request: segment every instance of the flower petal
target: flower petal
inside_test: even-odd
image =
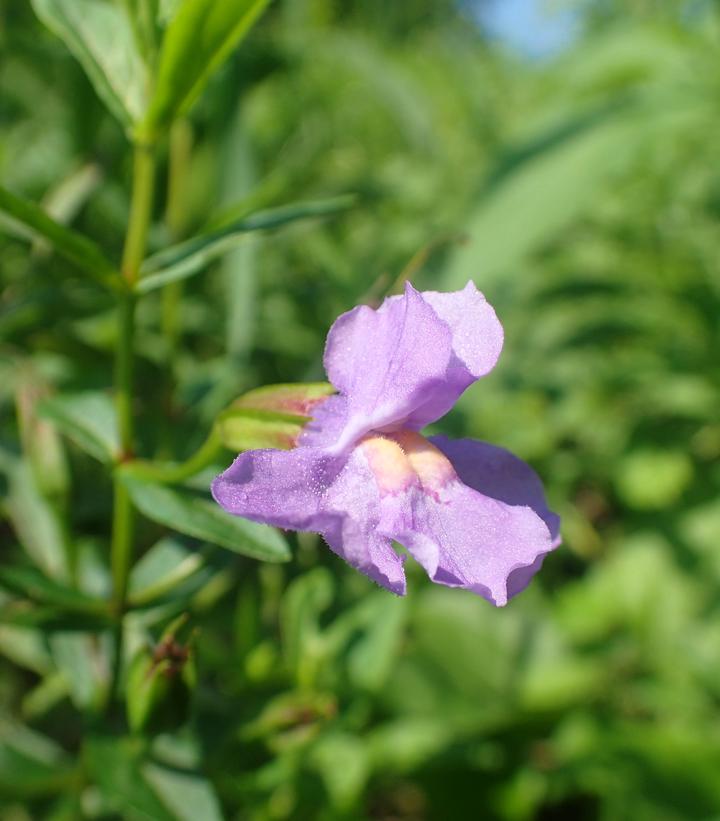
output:
[[[338,395],[333,395],[317,405],[312,412],[312,420],[306,424],[298,439],[298,445],[312,447],[329,447],[339,439],[347,424],[348,414],[348,401],[346,396]]]
[[[403,561],[393,549],[390,540],[376,532],[380,515],[379,492],[365,460],[356,450],[347,458],[333,458],[317,448],[300,447],[291,451],[259,450],[242,453],[226,471],[215,479],[211,488],[214,498],[228,512],[256,521],[288,529],[320,533],[334,552],[382,586],[399,595],[405,592]]]
[[[494,366],[502,346],[502,328],[493,310],[471,282],[463,291],[452,293],[418,292],[407,282],[404,295],[387,299],[377,311],[363,305],[341,316],[333,325],[328,336],[324,360],[329,379],[346,398],[346,418],[341,429],[322,436],[326,447],[333,443],[337,453],[369,431],[402,427],[420,429],[446,413],[465,389]]]
[[[551,535],[553,549],[561,542],[559,531],[560,517],[548,509],[541,480],[529,465],[505,449],[483,442],[471,439],[451,440],[444,436],[432,436],[429,440],[447,456],[462,482],[482,494],[509,505],[530,507],[546,523]]]
[[[529,507],[509,505],[475,491],[458,480],[452,480],[437,494],[416,486],[401,494],[384,496],[381,503],[383,511],[379,531],[382,535],[398,540],[426,570],[433,581],[449,586],[467,588],[501,607],[518,590],[513,575],[522,569],[529,575],[539,567],[538,559],[552,548],[551,536],[543,520]]]
[[[343,463],[313,448],[298,448],[290,451],[270,450],[255,450],[240,454],[229,468],[214,480],[211,490],[216,501],[228,512],[256,521],[292,530],[316,530],[321,512],[323,497],[329,486],[343,467]]]
[[[379,490],[360,447],[352,451],[344,469],[327,493],[323,503],[325,518],[322,533],[331,549],[351,565],[382,586],[399,595],[405,595],[406,582],[403,567],[404,557],[399,556],[393,548],[390,539],[377,532],[381,511]]]
[[[422,405],[414,410],[407,419],[406,426],[418,430],[446,414],[466,388],[493,369],[500,355],[504,339],[503,328],[494,310],[473,282],[469,281],[462,291],[446,293],[428,291],[422,292],[421,297],[433,308],[440,319],[449,326],[452,336],[453,357],[448,365],[442,390],[430,391]]]
[[[377,311],[363,305],[341,316],[333,325],[328,335],[324,360],[329,379],[347,399],[347,420],[336,444],[336,451],[346,447],[368,431],[402,424],[411,412],[423,402],[426,391],[441,388],[452,356],[452,338],[449,328],[415,289],[408,283],[403,297],[387,299]]]

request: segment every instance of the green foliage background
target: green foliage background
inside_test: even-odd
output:
[[[110,260],[119,260],[129,213],[132,168],[128,131],[143,141],[178,113],[168,139],[161,138],[149,251],[175,250],[147,261],[135,335],[137,450],[162,466],[127,480],[141,517],[135,536],[139,562],[130,574],[122,702],[106,707],[113,671],[113,629],[103,602],[111,594],[109,526],[112,508],[111,468],[120,450],[110,393],[118,334],[114,300],[36,233],[29,245],[17,213],[2,205],[0,248],[0,466],[2,481],[0,640],[0,814],[7,819],[403,819],[571,819],[681,821],[720,818],[720,368],[720,140],[720,17],[715,3],[586,3],[584,32],[568,52],[546,64],[527,63],[491,45],[449,0],[391,3],[278,0],[215,72],[192,109],[182,75],[139,125],[148,89],[141,68],[157,61],[158,34],[174,12],[203,2],[6,0],[0,6],[0,166],[3,186],[95,241]],[[261,384],[320,380],[323,337],[336,315],[361,301],[378,301],[406,277],[422,288],[455,289],[472,278],[500,313],[508,340],[497,370],[469,391],[437,429],[503,444],[535,465],[563,522],[564,543],[526,592],[500,611],[468,593],[433,586],[412,566],[406,600],[376,589],[311,537],[288,535],[217,517],[204,496],[210,475],[233,457],[227,449],[200,472],[176,467],[202,446],[216,418],[236,397]],[[123,58],[100,97],[73,54],[82,60]],[[200,35],[178,40],[180,69],[204,59]],[[89,58],[73,37],[87,26],[101,47]],[[45,21],[62,6],[76,15],[50,33],[31,8]],[[107,13],[124,15],[127,31],[103,22]],[[126,56],[124,36],[137,45],[137,65]],[[177,243],[201,234],[191,251]]]

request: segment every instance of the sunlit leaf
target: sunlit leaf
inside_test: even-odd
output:
[[[492,277],[500,277],[522,261],[526,255],[548,242],[587,207],[620,168],[627,157],[642,144],[642,132],[633,108],[606,107],[596,114],[558,127],[546,138],[536,140],[526,151],[518,151],[515,159],[501,159],[489,177],[479,205],[465,227],[467,239],[452,256],[443,279],[443,288],[460,288],[471,278],[486,285]]]
[[[142,772],[144,777],[172,811],[174,817],[180,821],[196,821],[201,818],[205,821],[222,821],[223,817],[218,799],[211,784],[203,775],[196,771],[165,766],[158,763],[149,762],[143,766]]]
[[[318,567],[295,580],[288,589],[283,602],[282,619],[284,652],[288,666],[301,686],[312,687],[326,652],[326,643],[319,626],[320,617],[330,604],[333,595],[334,585],[332,576],[324,567]]]
[[[165,537],[151,547],[132,569],[129,584],[129,596],[131,605],[140,605],[157,599],[175,590],[201,569],[206,559],[205,552],[189,549],[175,539]]]
[[[333,807],[340,812],[347,812],[359,799],[369,774],[368,750],[363,739],[351,734],[337,732],[324,736],[313,748],[309,763],[320,775]]]
[[[101,462],[110,463],[117,459],[120,451],[120,444],[115,407],[110,397],[103,392],[86,392],[81,394],[57,395],[43,400],[39,408],[41,415],[52,420],[58,428],[76,443],[82,449]]]
[[[32,469],[26,461],[13,458],[2,458],[0,462],[0,468],[5,470],[8,483],[8,493],[2,503],[20,543],[34,563],[52,578],[65,578],[67,571],[67,558],[65,554],[65,540],[62,527],[57,514],[50,502],[40,492]]]
[[[121,4],[105,0],[31,0],[35,12],[48,27],[62,39],[82,65],[100,97],[108,108],[125,126],[129,126],[144,114],[146,106],[147,71],[136,46],[129,20]]]
[[[150,519],[179,532],[226,548],[238,553],[265,561],[286,561],[290,555],[286,541],[277,530],[226,513],[207,496],[182,488],[173,488],[124,475],[123,480],[129,489],[134,503],[141,512]]]
[[[141,135],[154,135],[157,131],[167,127],[177,115],[186,111],[201,92],[209,78],[238,44],[268,4],[269,0],[225,0],[221,4],[210,0],[184,0],[170,21],[162,43],[155,85],[147,115],[140,128]]]
[[[49,647],[58,670],[62,673],[67,683],[71,698],[78,708],[92,711],[98,709],[105,703],[111,679],[112,649],[109,632],[92,635],[75,631],[54,631],[49,638]]]

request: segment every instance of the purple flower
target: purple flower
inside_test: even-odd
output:
[[[387,298],[377,311],[362,305],[337,318],[328,335],[324,359],[326,373],[338,392],[318,405],[295,450],[254,450],[242,454],[213,482],[212,493],[221,506],[234,514],[282,528],[320,533],[333,551],[379,584],[400,595],[405,593],[404,557],[394,551],[392,541],[400,542],[438,584],[467,588],[499,606],[526,587],[547,553],[559,544],[559,518],[547,508],[540,480],[526,464],[502,448],[468,439],[453,441],[441,436],[425,438],[417,431],[447,413],[464,390],[494,367],[503,345],[503,331],[494,311],[471,281],[464,290],[451,293],[419,292],[407,283],[404,295]]]

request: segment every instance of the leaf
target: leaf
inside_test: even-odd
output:
[[[491,177],[481,202],[465,229],[468,240],[451,258],[442,280],[442,289],[462,288],[470,277],[485,284],[506,273],[542,244],[547,243],[591,202],[596,192],[612,178],[612,172],[620,166],[630,150],[639,144],[641,131],[635,119],[609,110],[606,117],[588,121],[582,127],[558,129],[560,136],[537,141],[512,165],[501,159],[499,167]]]
[[[1,718],[0,723],[0,790],[4,795],[23,796],[30,796],[55,793],[70,786],[76,775],[75,767],[67,754],[50,739],[17,723]]]
[[[96,599],[47,577],[38,569],[34,567],[12,566],[0,567],[0,587],[39,603],[77,612],[95,614],[104,614],[107,610],[107,603],[100,599]]]
[[[40,237],[49,241],[56,251],[104,286],[116,290],[122,285],[122,279],[97,245],[86,237],[61,225],[48,216],[39,206],[0,187],[0,212],[10,217],[15,225],[12,233],[20,238],[35,237]]]
[[[366,630],[359,640],[352,647],[348,657],[348,671],[355,685],[361,689],[378,690],[383,686],[391,671],[399,650],[407,615],[406,600],[387,596],[382,593],[371,597],[363,603],[366,609],[368,622]]]
[[[442,717],[431,717],[419,716],[395,718],[376,727],[367,734],[368,752],[374,769],[386,773],[400,773],[411,772],[421,767],[438,754],[454,740],[455,730],[449,722]]]
[[[192,748],[193,744],[185,735],[161,735],[156,740],[152,757],[147,754],[146,743],[140,739],[97,734],[89,738],[85,745],[84,756],[88,769],[112,808],[130,821],[222,821],[223,815],[217,798],[211,785],[198,770],[198,756]]]
[[[203,552],[189,550],[176,539],[164,538],[151,547],[132,569],[129,582],[129,601],[131,606],[138,606],[155,600],[176,589],[203,567],[206,558]]]
[[[105,735],[89,736],[85,743],[83,758],[88,771],[110,805],[122,817],[132,821],[173,821],[173,817],[141,775],[142,756],[142,743],[139,739],[121,738]]]
[[[109,631],[99,635],[89,635],[81,632],[55,631],[49,638],[49,646],[57,668],[63,675],[68,686],[73,703],[81,710],[97,710],[105,703],[111,679],[111,662],[112,654]]]
[[[368,749],[363,739],[347,733],[334,732],[324,736],[314,745],[310,757],[310,763],[321,777],[333,808],[342,813],[349,811],[360,799],[370,773]]]
[[[47,192],[42,201],[42,208],[48,215],[62,225],[66,225],[72,221],[99,186],[103,179],[103,173],[99,165],[91,162],[82,165],[74,169]]]
[[[4,507],[19,541],[32,561],[48,575],[57,578],[64,578],[67,571],[64,540],[61,526],[58,517],[46,498],[40,493],[31,467],[26,461],[11,457],[4,466],[8,481],[8,493],[4,503]]]
[[[200,773],[185,769],[166,767],[156,763],[146,763],[142,769],[143,775],[167,806],[172,810],[174,818],[184,821],[222,821],[223,817],[218,799],[209,781]]]
[[[46,606],[36,606],[29,602],[17,600],[0,606],[0,625],[11,625],[15,627],[36,628],[46,633],[76,631],[84,633],[99,632],[112,627],[114,623],[109,614],[62,611],[58,611],[56,607]]]
[[[284,598],[281,617],[284,652],[288,666],[301,688],[312,688],[327,651],[328,642],[322,633],[319,624],[320,616],[330,605],[334,592],[334,579],[326,568],[318,567],[293,581]]]
[[[11,660],[16,664],[31,670],[39,675],[43,675],[49,672],[51,668],[51,661],[44,642],[44,637],[40,631],[22,628],[0,623],[0,653]]]
[[[676,503],[693,478],[693,463],[685,451],[677,450],[644,448],[633,451],[622,458],[616,468],[615,484],[620,495],[630,508],[641,510],[662,510]]]
[[[22,700],[22,714],[28,721],[34,721],[46,715],[69,695],[69,688],[65,677],[61,672],[54,670],[48,674],[25,694]]]
[[[142,295],[172,282],[186,279],[200,272],[213,261],[234,248],[248,233],[276,229],[300,220],[333,215],[349,208],[354,202],[354,197],[343,196],[324,200],[307,202],[265,210],[231,223],[214,231],[203,234],[164,250],[146,259],[141,267],[141,277],[136,286],[136,291]]]
[[[115,408],[111,399],[107,394],[100,392],[86,392],[72,395],[59,395],[44,399],[40,404],[39,411],[41,415],[52,420],[56,426],[83,450],[103,463],[113,463],[120,455],[120,441]]]
[[[120,5],[106,0],[31,0],[35,13],[55,34],[61,38],[83,67],[98,94],[108,108],[124,126],[129,127],[144,115],[146,108],[146,87],[148,80],[145,65],[137,49],[128,17]]]
[[[238,44],[268,4],[269,0],[225,0],[221,3],[210,0],[184,0],[170,22],[163,39],[154,89],[147,114],[138,131],[140,138],[152,138],[168,126],[180,114],[186,112],[203,89],[209,78]]]
[[[173,488],[123,475],[123,479],[129,490],[134,504],[148,518],[181,533],[222,546],[242,555],[270,562],[286,561],[290,555],[286,541],[277,530],[228,514],[206,496],[198,494],[187,489]]]

